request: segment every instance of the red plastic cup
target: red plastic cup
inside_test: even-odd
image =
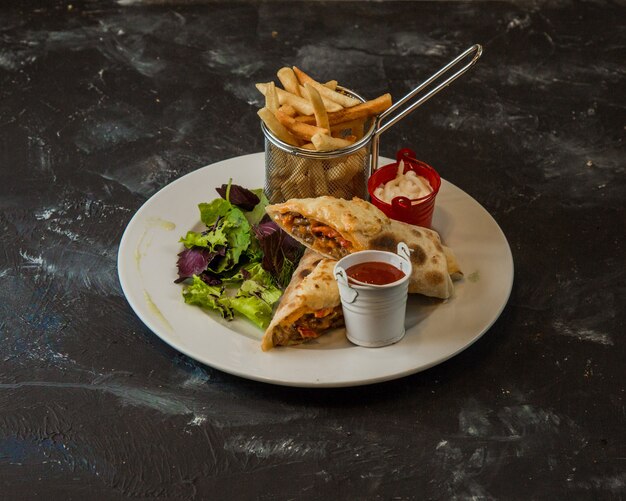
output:
[[[407,148],[397,151],[395,163],[386,165],[376,170],[368,180],[368,188],[371,203],[380,209],[390,218],[414,225],[431,228],[433,211],[435,206],[435,200],[441,184],[441,178],[434,168],[423,162],[415,159],[415,152]],[[390,204],[377,198],[374,194],[375,188],[395,178],[400,160],[404,160],[404,174],[410,170],[427,179],[433,191],[429,194],[423,197],[415,199],[400,196],[394,198]]]

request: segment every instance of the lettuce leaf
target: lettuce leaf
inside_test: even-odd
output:
[[[228,242],[227,236],[224,232],[222,227],[217,227],[212,231],[198,232],[188,231],[186,235],[180,239],[180,242],[184,244],[187,249],[190,249],[194,247],[206,248],[212,251],[218,251],[217,246],[225,246]]]
[[[251,190],[259,199],[258,204],[250,211],[245,213],[245,216],[252,227],[253,226],[258,224],[265,218],[269,218],[265,211],[268,204],[269,206],[269,201],[265,195],[263,189],[261,188],[259,189]]]
[[[216,190],[221,197],[244,211],[251,211],[260,201],[259,195],[253,190],[247,189],[239,185],[232,184],[232,178],[228,184],[222,184],[221,187],[216,188]]]
[[[282,295],[281,287],[286,287],[303,248],[270,221],[265,211],[268,201],[262,189],[249,190],[230,183],[217,189],[222,198],[198,205],[201,220],[208,228],[202,232],[189,231],[181,240],[185,247],[178,259],[179,282],[184,280],[187,285],[183,290],[183,296],[186,303],[219,312],[224,318],[231,320],[237,314],[245,317],[261,328],[266,328],[270,323],[274,307]]]
[[[204,282],[201,277],[194,275],[192,284],[188,285],[183,291],[183,296],[186,303],[198,306],[208,310],[217,311],[227,320],[231,320],[236,312],[244,316],[264,330],[270,323],[274,306],[282,296],[282,291],[275,285],[272,276],[262,268],[261,264],[257,262],[242,266],[238,272],[231,277],[223,279],[223,283],[229,287],[210,285]],[[234,296],[231,295],[235,286],[241,283]]]
[[[219,220],[224,218],[235,208],[228,201],[220,198],[217,198],[210,202],[197,204],[200,211],[200,216],[201,220],[211,232],[213,230],[212,226],[219,222]],[[237,209],[240,213],[239,209]]]
[[[236,311],[244,315],[260,327],[264,329],[270,324],[274,304],[278,302],[283,292],[274,284],[272,276],[266,271],[262,267],[260,263],[254,263],[249,266],[241,268],[241,276],[247,276],[248,278],[244,280],[237,292],[236,296],[230,300],[229,304]]]
[[[208,249],[199,247],[191,247],[193,248],[183,250],[178,256],[179,257],[177,263],[179,277],[175,282],[179,282],[193,276],[202,274],[207,268],[212,259],[216,257],[219,254]]]
[[[225,298],[224,294],[225,290],[224,287],[207,285],[199,276],[193,275],[193,283],[184,288],[183,292],[183,296],[185,303],[193,305],[199,306],[205,309],[217,311],[225,318],[229,320],[233,319],[233,309],[229,306],[228,301],[224,301]]]
[[[266,302],[262,299],[256,296],[238,296],[233,298],[229,298],[228,302],[230,307],[239,314],[243,315],[262,329],[266,329],[271,321],[273,308]]]
[[[218,246],[223,246],[225,250],[223,259],[213,259],[208,266],[209,270],[218,274],[231,269],[238,264],[241,256],[248,248],[251,241],[251,227],[242,211],[226,200],[218,198],[211,202],[199,204],[200,215],[202,222],[208,227],[207,231],[201,233],[193,232],[188,232],[185,238],[180,240],[189,248],[193,246],[206,247],[214,251],[218,251]]]
[[[253,231],[263,252],[262,267],[275,277],[279,285],[283,288],[287,286],[296,267],[298,262],[304,251],[304,247],[298,242],[285,232],[274,221],[270,221],[259,224],[253,227]]]

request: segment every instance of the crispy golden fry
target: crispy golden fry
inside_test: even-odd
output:
[[[312,125],[299,122],[293,118],[279,111],[274,114],[279,121],[279,122],[288,129],[291,134],[301,139],[308,141],[312,141],[312,137],[317,134],[328,134],[330,130]]]
[[[302,149],[315,150],[315,145],[314,147],[313,143],[306,143],[300,146]]]
[[[340,198],[347,199],[351,198],[346,195],[346,191],[345,187],[341,186],[333,186],[333,188],[331,188],[330,195],[336,198]]]
[[[342,110],[343,108],[341,105],[326,98],[322,96],[320,96],[327,112],[333,112]],[[301,94],[307,101],[312,102],[308,90],[304,86],[300,86],[300,90]]]
[[[277,76],[286,91],[296,95],[296,96],[303,97],[300,93],[299,82],[292,68],[287,67],[283,67],[277,72]]]
[[[282,195],[281,190],[286,177],[280,177],[274,172],[272,172],[272,175],[268,177],[267,189],[266,194],[271,203],[275,203],[276,200],[280,200]]]
[[[268,200],[272,203],[280,203],[278,202],[288,199],[282,195],[281,189],[278,187],[274,189],[268,195]],[[336,197],[339,198],[341,197]]]
[[[336,90],[336,88],[338,84],[337,80],[331,80],[323,84],[326,88],[327,87],[332,90]]]
[[[290,105],[283,105],[278,108],[281,112],[282,112],[292,117],[294,117],[298,114],[297,110]]]
[[[308,162],[309,169],[308,173],[309,183],[312,187],[314,196],[328,195],[329,189],[325,173],[322,162],[312,160]]]
[[[299,195],[300,198],[305,198],[314,196],[314,194],[310,181],[308,177],[303,177],[298,179],[297,183]]]
[[[352,184],[351,191],[354,193],[361,193],[367,190],[367,179],[363,171],[358,171],[354,176],[351,181],[351,186]]]
[[[274,82],[269,82],[265,95],[266,101],[266,108],[270,110],[273,114],[279,107],[279,101]]]
[[[315,146],[316,150],[321,151],[327,151],[339,149],[353,144],[353,141],[333,137],[323,133],[317,133],[312,136],[311,141]]]
[[[299,198],[299,193],[298,186],[295,179],[289,177],[283,184],[281,188],[282,194],[287,199],[295,198]]]
[[[289,153],[278,149],[274,149],[275,153],[273,166],[272,169],[267,172],[266,180],[267,196],[271,203],[276,203],[280,194],[284,194],[285,186],[285,182],[294,174],[294,170],[298,168],[298,166],[294,167]]]
[[[305,198],[314,195],[313,189],[309,177],[308,178],[307,164],[296,164],[290,176],[282,183],[281,190],[283,195],[288,198]]]
[[[328,119],[328,115],[321,97],[318,91],[313,86],[306,82],[304,86],[308,93],[310,102],[312,103],[314,110],[314,115],[316,119],[316,126],[330,130],[330,125]]]
[[[392,102],[391,95],[387,93],[374,99],[349,108],[345,108],[337,112],[328,113],[329,122],[331,126],[354,120],[371,116],[378,115],[391,106]],[[303,123],[311,124],[315,124],[315,118],[312,114],[308,116],[302,115],[295,119]]]
[[[300,146],[300,141],[290,133],[287,129],[268,108],[262,108],[257,113],[269,129],[277,138],[286,143],[295,146]]]
[[[309,83],[317,89],[322,96],[341,105],[346,108],[354,106],[361,102],[357,99],[340,93],[330,89],[322,84],[316,81],[294,65],[293,70],[301,84]]]
[[[303,98],[295,95],[277,87],[276,89],[280,105],[290,105],[303,115],[313,115],[313,108],[310,102]],[[257,83],[256,86],[259,91],[264,95],[266,94],[268,85],[267,83]]]
[[[327,178],[329,182],[341,184],[346,183],[352,179],[361,169],[361,165],[350,156],[348,159],[338,162],[327,170]]]

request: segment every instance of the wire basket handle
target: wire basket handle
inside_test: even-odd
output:
[[[474,65],[481,56],[483,50],[481,44],[475,44],[444,66],[380,115],[376,118],[376,129],[372,137],[371,166],[371,172],[375,171],[378,167],[379,141],[379,136],[390,127],[402,119],[462,75]],[[436,80],[447,73],[460,62],[471,55],[473,54],[472,59],[464,66],[403,110],[382,124],[382,121],[409,101]]]

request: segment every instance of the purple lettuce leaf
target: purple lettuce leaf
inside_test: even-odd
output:
[[[179,277],[174,283],[178,283],[193,276],[202,274],[207,268],[209,264],[216,255],[219,255],[215,252],[211,252],[209,249],[198,247],[193,247],[190,249],[186,249],[179,253],[177,263]]]
[[[270,221],[253,226],[253,231],[263,252],[262,267],[276,278],[281,287],[286,287],[290,280],[291,276],[303,252],[303,246],[284,231],[274,221]]]
[[[216,190],[221,197],[244,211],[252,211],[254,208],[260,201],[259,197],[251,191],[245,188],[235,184],[231,184],[227,200],[227,195],[228,185],[222,183],[221,187],[216,188]]]
[[[221,285],[223,280],[216,275],[206,270],[199,275],[200,279],[205,283],[209,285],[214,285],[212,286]]]

